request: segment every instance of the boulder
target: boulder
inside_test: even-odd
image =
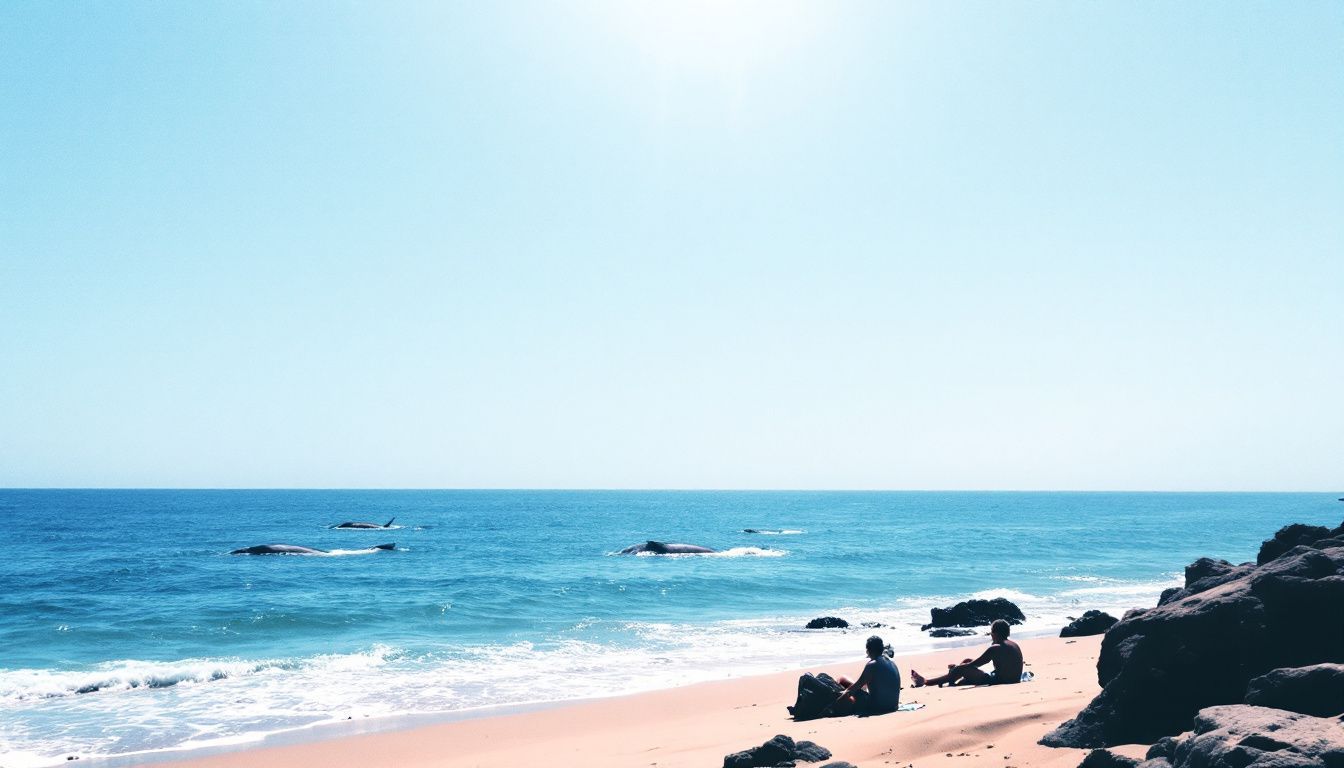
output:
[[[1320,664],[1307,667],[1275,669],[1264,675],[1254,678],[1249,682],[1245,699],[1245,704],[1281,709],[1319,717],[1329,717],[1344,714],[1344,664]]]
[[[955,637],[972,636],[979,633],[974,629],[954,628],[939,628],[930,630],[928,633],[930,637],[940,638]]]
[[[1195,714],[1205,707],[1243,702],[1249,680],[1279,668],[1344,662],[1344,547],[1298,546],[1261,565],[1225,567],[1214,562],[1193,565],[1195,578],[1185,595],[1148,610],[1131,612],[1108,630],[1102,642],[1097,668],[1102,692],[1074,718],[1050,732],[1040,742],[1048,746],[1101,747],[1124,743],[1148,743],[1186,730]]]
[[[1330,537],[1333,531],[1321,526],[1315,526],[1300,524],[1292,524],[1282,528],[1274,534],[1273,538],[1263,542],[1257,557],[1257,565],[1262,565],[1270,561],[1297,546],[1307,544]]]
[[[990,625],[995,620],[1002,619],[1013,625],[1022,623],[1026,617],[1016,605],[1004,598],[995,598],[991,600],[974,599],[956,604],[950,608],[931,608],[931,623],[922,626],[921,631],[936,627],[969,627]]]
[[[1079,637],[1103,634],[1112,626],[1117,623],[1118,619],[1103,612],[1092,610],[1088,610],[1079,618],[1070,617],[1071,623],[1061,630],[1059,637]]]
[[[1203,709],[1196,715],[1191,733],[1176,739],[1164,739],[1153,746],[1139,768],[1333,768],[1344,764],[1344,727],[1334,718],[1321,718],[1269,708],[1244,705],[1225,705]]]
[[[827,616],[825,617],[819,617],[809,621],[805,628],[809,629],[846,628],[850,626],[846,620],[837,617]]]
[[[724,761],[724,768],[775,768],[781,766],[793,766],[797,761],[817,762],[831,758],[830,751],[810,741],[801,741],[796,743],[787,735],[779,734],[759,746],[725,756]]]
[[[857,768],[857,766],[845,761],[834,761],[819,767],[822,768]]]
[[[1105,749],[1095,749],[1089,753],[1079,765],[1078,768],[1136,768],[1140,761],[1114,754]]]

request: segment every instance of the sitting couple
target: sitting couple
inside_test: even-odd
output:
[[[900,671],[888,655],[882,638],[871,635],[865,645],[869,659],[857,680],[851,682],[843,676],[836,680],[824,673],[816,675],[805,674],[799,679],[797,702],[786,709],[798,720],[853,714],[864,716],[893,712],[898,708],[901,683]],[[911,669],[914,687],[964,683],[975,685],[1007,684],[1020,682],[1024,665],[1023,655],[1019,645],[1008,638],[1011,626],[1005,621],[997,620],[991,626],[991,645],[980,657],[949,666],[948,674],[934,678],[926,678]],[[993,662],[993,672],[984,672],[978,667]]]

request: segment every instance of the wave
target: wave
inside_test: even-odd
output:
[[[799,535],[807,532],[799,529],[757,529],[750,528],[743,529],[743,533],[757,534],[762,535]]]
[[[196,684],[261,675],[277,672],[316,671],[332,672],[381,666],[395,653],[391,648],[379,645],[366,652],[349,655],[321,655],[307,658],[247,660],[237,659],[185,659],[176,661],[120,660],[106,662],[84,670],[0,669],[0,702],[20,702],[38,699],[50,699],[140,689],[162,689],[184,684]]]

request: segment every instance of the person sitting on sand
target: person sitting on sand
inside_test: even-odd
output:
[[[866,652],[869,659],[857,680],[852,682],[842,675],[836,682],[845,688],[829,709],[840,712],[850,709],[861,716],[887,713],[895,711],[899,705],[901,679],[899,670],[885,652],[885,644],[879,636],[869,636],[866,642]]]
[[[965,659],[961,664],[950,664],[946,675],[927,679],[912,669],[911,676],[915,686],[936,685],[966,683],[975,685],[1012,684],[1021,682],[1024,663],[1023,655],[1019,645],[1008,638],[1011,626],[1005,620],[999,619],[991,624],[991,646],[976,660]],[[978,668],[991,660],[995,668],[991,673]]]

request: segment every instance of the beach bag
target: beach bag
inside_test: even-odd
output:
[[[799,678],[797,698],[794,705],[787,708],[795,720],[808,720],[820,717],[847,714],[847,712],[836,712],[842,706],[846,708],[850,706],[848,702],[833,708],[831,706],[844,690],[830,675],[823,673],[815,676],[807,672]]]

